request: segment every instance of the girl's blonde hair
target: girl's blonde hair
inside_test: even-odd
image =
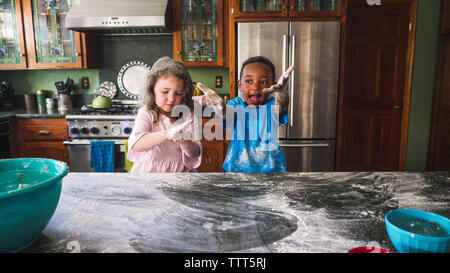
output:
[[[167,57],[162,57],[155,62],[148,75],[147,80],[147,85],[146,92],[141,101],[141,106],[145,107],[150,113],[154,115],[154,123],[158,123],[159,119],[160,110],[155,102],[155,98],[154,87],[156,82],[160,77],[167,76],[171,75],[183,81],[184,82],[183,91],[183,98],[181,104],[188,106],[192,111],[194,103],[192,99],[193,94],[194,90],[193,84],[190,76],[187,70],[183,64],[171,58]],[[175,117],[176,120],[180,117]]]

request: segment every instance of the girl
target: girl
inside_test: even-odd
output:
[[[271,61],[264,57],[258,56],[249,59],[243,63],[238,83],[238,87],[241,92],[241,96],[227,102],[226,107],[226,115],[227,119],[224,123],[224,128],[233,128],[231,142],[222,168],[227,172],[283,172],[287,169],[283,153],[278,144],[277,126],[287,124],[287,111],[289,103],[289,98],[287,90],[287,81],[294,67],[290,67],[275,84],[275,68]],[[221,98],[213,91],[198,83],[199,88],[205,94],[192,98],[205,105],[216,105],[221,109],[225,108]]]
[[[201,161],[202,147],[200,141],[189,137],[180,138],[181,132],[186,131],[191,132],[193,124],[194,116],[184,117],[185,121],[171,115],[173,109],[177,106],[185,105],[192,110],[193,106],[193,85],[189,74],[183,64],[168,57],[163,57],[155,62],[149,73],[147,91],[142,100],[142,104],[135,119],[135,124],[129,139],[127,159],[134,163],[130,173],[157,172],[195,172]]]

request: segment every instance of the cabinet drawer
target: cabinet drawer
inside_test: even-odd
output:
[[[56,127],[55,126],[51,127],[47,126],[28,126],[23,128],[23,139],[26,140],[66,140],[68,136],[67,135],[67,127],[60,126]]]
[[[34,140],[38,141],[53,140],[65,140],[68,138],[67,125],[67,121],[64,119],[31,119],[27,120],[19,120],[18,128],[20,128],[19,134],[23,140]]]

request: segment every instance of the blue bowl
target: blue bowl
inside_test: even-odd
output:
[[[387,232],[390,239],[395,248],[401,253],[446,253],[450,252],[450,222],[448,218],[429,212],[419,210],[405,209],[400,209],[391,211],[385,215],[385,219]]]
[[[0,160],[0,252],[17,252],[22,250],[29,246],[38,239],[40,234],[49,222],[55,211],[60,198],[62,178],[68,173],[69,169],[65,163],[51,159],[33,158],[18,158],[12,159]]]

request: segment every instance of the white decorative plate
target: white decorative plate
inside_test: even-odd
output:
[[[125,95],[130,98],[135,99],[139,99],[145,94],[147,85],[147,76],[150,71],[150,66],[140,61],[133,61],[124,65],[119,72],[117,80],[120,91]]]
[[[102,83],[101,82],[100,86],[95,89],[95,92],[100,95],[103,96],[107,97],[111,99],[115,96],[117,92],[117,88],[115,84],[114,83],[109,81],[106,81]]]

